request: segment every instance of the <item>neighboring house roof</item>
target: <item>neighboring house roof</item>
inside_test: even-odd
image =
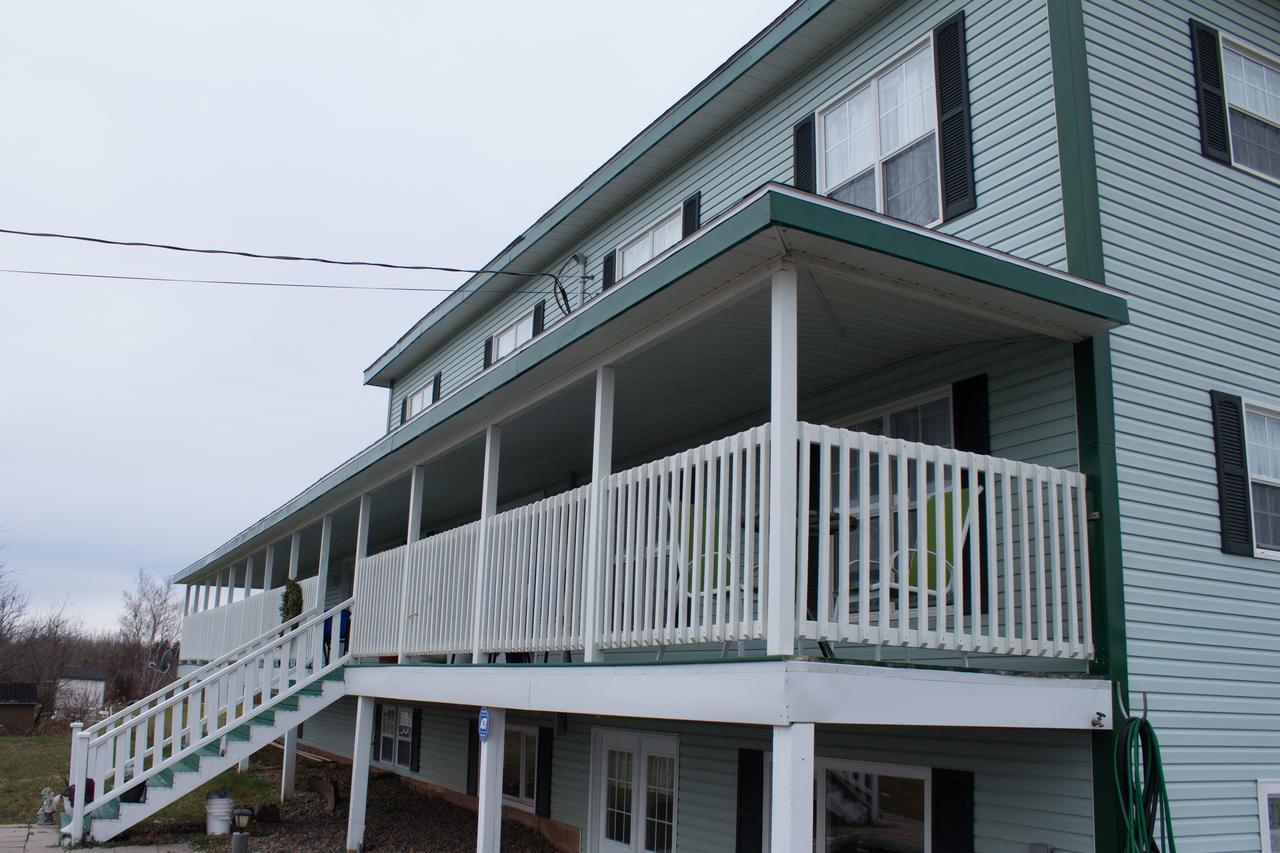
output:
[[[110,675],[110,671],[104,668],[92,667],[66,667],[59,676],[59,680],[67,680],[71,679],[78,680],[106,681]]]
[[[35,683],[0,683],[0,704],[11,705],[33,705],[38,704]]]

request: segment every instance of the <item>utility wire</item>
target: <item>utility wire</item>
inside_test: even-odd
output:
[[[332,284],[256,281],[248,280],[229,280],[144,276],[0,268],[0,273],[28,275],[167,283],[315,289],[388,291],[405,292],[474,292],[476,288],[466,291],[459,288],[433,287]],[[488,293],[507,295],[526,293],[556,295],[556,290],[496,290],[488,289]]]
[[[419,271],[438,271],[476,274],[481,273],[508,275],[529,278],[550,277],[558,287],[561,281],[556,274],[520,272],[506,270],[484,269],[471,269],[434,265],[406,265],[375,261],[341,260],[317,257],[266,254],[227,249],[199,248],[139,241],[124,241],[88,236],[0,228],[0,234],[44,238],[52,238],[123,247],[149,248],[188,253],[225,255],[257,259],[297,262],[306,262],[347,266],[364,266],[391,269]]]

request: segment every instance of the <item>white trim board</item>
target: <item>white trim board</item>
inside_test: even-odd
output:
[[[820,724],[1085,730],[1111,729],[1111,687],[1108,681],[1090,678],[1030,676],[842,664],[796,660],[731,663],[623,665],[518,666],[481,665],[347,666],[347,693],[393,700],[496,707],[520,710],[625,717],[725,722],[752,725],[781,725],[808,721]]]

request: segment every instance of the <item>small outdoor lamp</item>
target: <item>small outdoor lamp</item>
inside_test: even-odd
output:
[[[248,842],[248,836],[245,831],[254,814],[253,809],[247,806],[237,806],[232,810],[231,817],[236,830],[231,837],[231,853],[248,853],[249,849]]]

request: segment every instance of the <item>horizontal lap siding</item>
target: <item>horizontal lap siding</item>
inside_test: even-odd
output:
[[[1187,20],[1193,17],[1274,54],[1280,53],[1280,7],[1260,1],[1151,3],[1127,0],[1085,8],[1107,283],[1129,294],[1132,323],[1112,336],[1131,683],[1134,699],[1144,693],[1160,734],[1181,851],[1259,851],[1256,779],[1280,776],[1280,563],[1221,554],[1215,464],[1207,393],[1217,388],[1273,405],[1280,404],[1280,366],[1275,343],[1280,332],[1280,219],[1280,186],[1205,159],[1200,149]]]
[[[572,250],[545,268],[558,271],[574,251],[587,255],[588,295],[599,293],[603,257],[623,241],[677,207],[691,193],[701,191],[702,222],[709,221],[766,181],[792,182],[792,125],[928,36],[933,27],[960,9],[965,10],[972,108],[973,148],[978,208],[939,230],[1044,264],[1062,268],[1065,263],[1046,5],[996,0],[931,2],[913,0],[886,11],[809,69],[765,97],[764,101],[674,168],[653,176],[631,201],[578,239]],[[540,299],[547,299],[547,328],[561,319],[545,280],[512,280],[503,287],[512,291],[393,385],[389,429],[399,424],[400,400],[442,371],[445,394],[470,381],[482,371],[483,341],[532,307]],[[569,289],[574,306],[578,305],[576,281]]]

